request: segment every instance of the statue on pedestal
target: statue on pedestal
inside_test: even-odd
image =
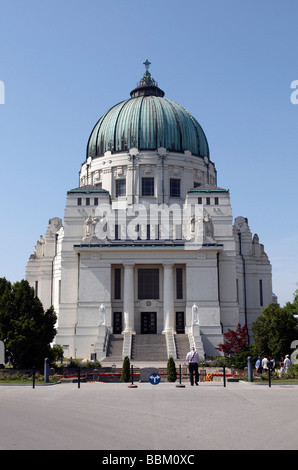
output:
[[[199,310],[197,305],[195,303],[192,308],[192,324],[195,325],[199,325]]]
[[[99,323],[100,327],[101,325],[105,325],[105,308],[103,304],[101,304],[99,308]]]

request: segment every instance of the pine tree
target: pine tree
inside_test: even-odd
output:
[[[130,378],[130,361],[127,355],[124,359],[122,369],[121,381],[124,382],[128,382]]]
[[[168,360],[167,367],[167,381],[170,382],[175,382],[177,378],[176,372],[176,368],[174,360],[171,356]]]

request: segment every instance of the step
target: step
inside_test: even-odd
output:
[[[132,356],[133,360],[138,361],[148,361],[152,360],[161,361],[168,360],[167,355],[166,340],[164,335],[155,334],[153,335],[139,334],[141,335],[133,335],[132,350]]]
[[[123,340],[123,336],[120,334],[111,334],[109,340],[109,342],[107,354],[106,358],[103,360],[114,361],[122,361]]]
[[[186,356],[190,349],[189,337],[185,334],[176,334],[175,337],[176,350],[177,354],[177,359],[183,360],[187,357]]]

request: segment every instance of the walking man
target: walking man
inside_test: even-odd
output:
[[[189,373],[190,383],[192,387],[194,384],[194,375],[195,377],[195,384],[198,385],[199,378],[198,367],[199,356],[197,352],[194,347],[191,347],[191,349],[188,353],[186,357],[186,361],[188,361]]]

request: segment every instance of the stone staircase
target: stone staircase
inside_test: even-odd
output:
[[[105,359],[102,361],[117,362],[122,362],[123,360],[122,356],[123,344],[123,335],[119,334],[111,334],[109,338],[109,342],[108,346],[107,355]]]
[[[187,353],[189,352],[190,348],[189,336],[185,334],[176,334],[175,337],[176,348],[177,358],[179,360],[185,360],[186,358]]]
[[[168,361],[165,335],[159,334],[140,334],[138,335],[133,335],[132,348],[132,359],[135,361]]]

